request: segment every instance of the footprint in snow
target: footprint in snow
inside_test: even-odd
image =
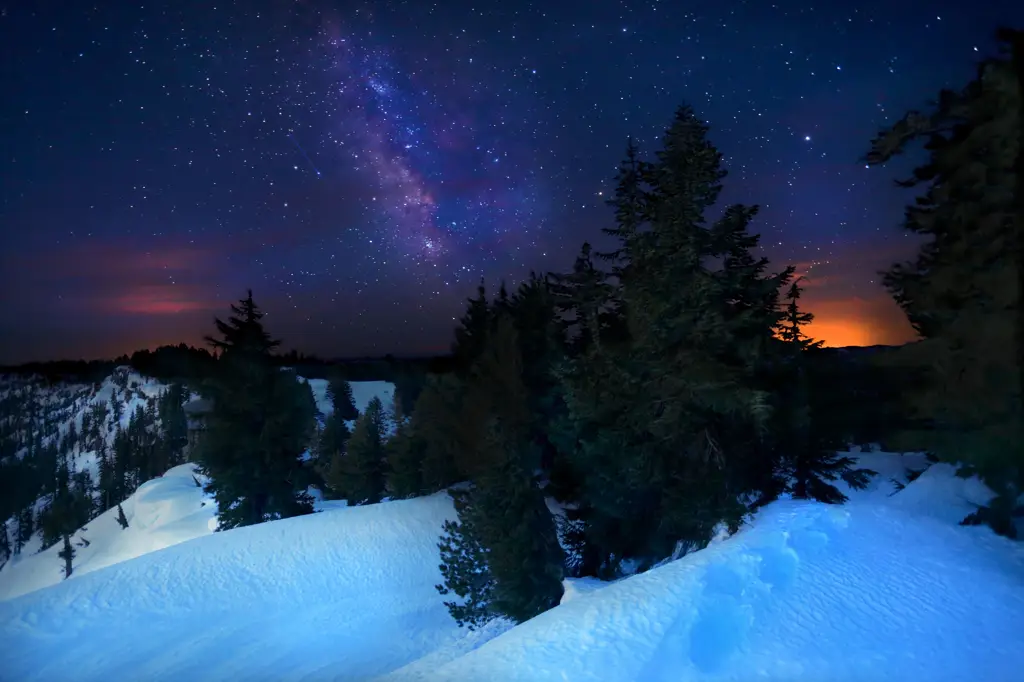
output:
[[[670,625],[654,653],[645,666],[640,678],[652,682],[666,682],[679,679],[680,674],[688,668],[713,673],[720,671],[737,650],[743,646],[759,612],[777,595],[791,587],[798,577],[802,554],[812,554],[824,548],[849,523],[849,512],[841,509],[830,509],[821,513],[804,527],[775,535],[766,543],[727,560],[709,565],[704,576],[704,584],[696,600],[695,610],[682,614]]]
[[[770,546],[758,549],[753,554],[759,558],[759,580],[771,588],[773,592],[784,590],[790,586],[795,581],[800,562],[798,553],[790,545],[791,539],[783,546]]]
[[[850,514],[848,510],[836,507],[829,507],[819,513],[805,526],[794,531],[788,544],[801,554],[808,555],[816,553],[832,542],[849,524]]]

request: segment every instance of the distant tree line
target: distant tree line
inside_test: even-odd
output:
[[[181,343],[176,345],[165,345],[152,350],[144,349],[109,360],[67,360],[25,363],[20,365],[0,366],[0,376],[21,377],[38,377],[50,385],[65,383],[100,383],[119,366],[129,367],[142,375],[167,382],[177,381],[193,383],[200,382],[213,371],[216,355],[208,349]],[[410,386],[406,393],[415,393],[427,373],[444,373],[452,370],[452,359],[447,356],[412,358],[400,358],[389,354],[381,358],[325,360],[293,350],[285,354],[273,353],[271,361],[275,366],[292,368],[299,376],[309,379],[324,379],[339,377],[349,381],[381,381]]]

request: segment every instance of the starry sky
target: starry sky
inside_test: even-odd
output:
[[[860,160],[877,128],[972,76],[974,62],[991,52],[996,24],[1024,25],[1024,4],[1011,2],[762,0],[703,2],[582,0],[485,2],[412,0],[391,2],[154,0],[150,2],[8,2],[0,11],[0,364],[44,359],[105,357],[179,341],[198,344],[249,286],[284,346],[326,357],[446,352],[456,320],[480,279],[514,285],[531,271],[567,271],[583,240],[597,243],[613,212],[605,204],[629,134],[651,153],[677,105],[688,102],[708,123],[729,171],[722,202],[756,203],[765,252],[779,267],[792,262],[807,279],[806,305],[818,316],[812,332],[831,345],[902,343],[913,334],[878,281],[877,271],[912,254],[917,245],[898,227],[909,195],[892,184],[912,166],[913,155],[890,167],[867,169]]]

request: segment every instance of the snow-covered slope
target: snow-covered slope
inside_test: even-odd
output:
[[[514,629],[498,623],[476,634],[457,629],[433,586],[439,581],[437,538],[453,507],[445,495],[352,508],[327,502],[322,513],[200,537],[100,569],[0,603],[0,680],[363,680],[612,681],[713,680],[838,681],[1019,682],[1024,659],[1024,548],[981,527],[960,527],[956,522],[989,494],[979,483],[954,477],[952,468],[936,464],[899,492],[907,471],[927,467],[924,457],[861,452],[861,463],[880,472],[871,487],[841,507],[786,500],[769,505],[739,534],[652,571],[611,584],[573,580],[562,605]]]
[[[436,538],[453,509],[446,494],[426,498],[342,509],[214,534],[160,550],[0,604],[0,678],[25,682],[67,680],[365,680],[414,660],[461,636],[432,587],[440,580]]]
[[[72,538],[75,548],[73,580],[91,571],[214,532],[216,525],[216,503],[205,497],[196,483],[194,465],[188,464],[170,469],[163,477],[146,482],[122,504],[129,526],[122,530],[117,521],[117,508],[107,510],[75,533]],[[72,426],[81,434],[84,420],[95,406],[110,407],[112,399],[121,405],[120,427],[125,429],[133,412],[159,396],[166,388],[165,384],[121,366],[99,384],[58,384],[54,386],[22,379],[0,382],[0,399],[14,390],[20,398],[32,395],[44,420],[54,425],[53,432],[43,442],[64,437]],[[8,599],[61,582],[63,578],[63,562],[58,556],[60,544],[41,550],[41,536],[37,531],[21,551],[0,568],[0,600]],[[362,412],[373,397],[378,397],[390,408],[395,386],[383,381],[351,382],[356,409]],[[70,454],[71,469],[75,471],[87,471],[94,482],[98,479],[98,453],[79,442]],[[108,449],[112,446],[117,427],[112,410],[107,409],[99,429]],[[331,404],[326,398],[326,380],[304,380],[309,382],[322,412],[331,413]],[[37,513],[46,500],[40,498],[34,506]],[[13,534],[14,523],[9,520],[9,534]]]
[[[37,379],[3,377],[0,381],[0,398],[14,394],[21,400],[34,402],[39,412],[37,428],[45,424],[53,430],[44,429],[43,444],[54,443],[65,437],[72,427],[80,434],[83,429],[83,422],[93,411],[94,407],[110,407],[112,399],[121,406],[120,418],[116,421],[110,409],[103,412],[103,420],[98,426],[107,447],[111,447],[117,427],[126,428],[134,412],[154,400],[166,389],[166,385],[154,379],[140,375],[127,367],[118,367],[104,380],[98,384],[64,383],[50,386]],[[75,471],[88,471],[94,482],[98,477],[98,463],[97,452],[78,443],[71,454],[70,467]],[[29,548],[29,553],[39,547]]]
[[[753,525],[732,538],[670,564],[575,598],[438,669],[424,670],[412,666],[387,680],[594,681],[775,680],[789,682],[1020,681],[1024,666],[1024,558],[1019,547],[982,529],[965,529],[883,505],[855,502],[844,508],[790,500],[768,506]]]
[[[208,499],[196,484],[194,464],[186,464],[172,468],[162,477],[146,482],[121,505],[129,525],[123,530],[117,520],[118,512],[116,507],[105,512],[76,532],[72,539],[76,550],[74,571],[69,580],[76,580],[92,571],[210,533],[216,528],[216,503]],[[61,548],[59,544],[34,554],[22,554],[0,572],[0,600],[8,599],[63,581],[63,562],[58,555]]]

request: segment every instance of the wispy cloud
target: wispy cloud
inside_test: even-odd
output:
[[[171,314],[184,311],[209,310],[222,306],[217,295],[220,259],[214,250],[194,246],[156,245],[144,248],[125,242],[83,241],[57,249],[35,259],[16,259],[5,265],[11,278],[31,282],[31,286],[9,292],[12,305],[37,310],[72,307],[95,314]]]

